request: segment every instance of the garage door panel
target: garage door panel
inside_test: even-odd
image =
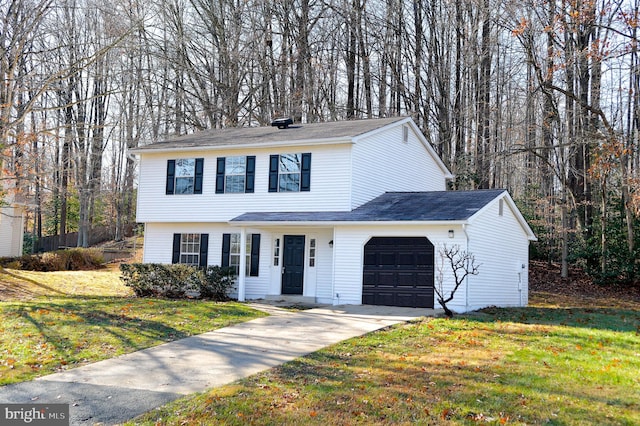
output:
[[[367,304],[410,307],[433,307],[434,259],[434,248],[430,241],[424,237],[373,237],[365,247],[363,274],[363,303]]]
[[[395,266],[397,262],[396,257],[396,253],[390,252],[382,252],[378,254],[378,260],[377,258],[378,265],[385,266]]]
[[[401,272],[396,275],[396,281],[398,287],[414,287],[418,284],[417,275],[413,272]]]
[[[377,285],[379,286],[383,286],[394,287],[397,281],[396,274],[392,272],[386,272],[382,271],[377,273]]]
[[[429,294],[426,294],[416,295],[416,299],[415,302],[418,306],[423,307],[433,307],[433,302],[434,300],[433,293]]]
[[[414,294],[408,294],[398,293],[396,297],[395,303],[394,306],[409,307],[415,307],[416,302],[416,298]]]
[[[406,266],[415,266],[416,264],[416,257],[417,257],[416,253],[412,252],[402,251],[403,252],[398,252],[397,259],[397,265]]]
[[[366,286],[375,286],[377,283],[377,274],[372,272],[367,272],[365,271],[363,275],[363,285]]]
[[[416,274],[416,285],[421,286],[423,286],[433,288],[433,272],[420,272]]]
[[[396,297],[395,296],[395,292],[386,292],[382,291],[375,294],[374,305],[394,306],[395,304]]]
[[[377,257],[377,253],[373,252],[367,252],[365,251],[364,261],[364,265],[376,265],[378,264]]]

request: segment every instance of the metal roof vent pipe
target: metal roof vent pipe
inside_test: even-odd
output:
[[[275,119],[271,122],[271,126],[276,127],[278,127],[278,129],[287,129],[288,127],[289,126],[293,124],[293,120],[290,118],[277,118],[279,119]]]

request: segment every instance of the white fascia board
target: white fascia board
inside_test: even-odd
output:
[[[299,226],[310,227],[323,227],[346,226],[368,226],[372,227],[389,226],[439,226],[448,225],[446,226],[468,224],[468,221],[465,220],[461,221],[229,221],[228,224],[235,226],[258,227],[295,227]]]
[[[438,166],[442,171],[446,179],[453,179],[454,175],[449,170],[441,158],[436,152],[432,145],[429,143],[413,120],[410,120],[408,124],[412,127],[412,129],[420,141],[430,154]]]
[[[409,123],[415,124],[411,118],[412,117],[405,117],[404,119],[400,119],[381,127],[364,133],[353,137],[352,140],[357,143],[361,139],[369,137],[381,132],[385,131],[390,128],[396,127],[396,126],[405,124],[411,122]]]
[[[266,142],[247,144],[229,144],[212,146],[208,145],[181,147],[177,147],[150,149],[146,149],[143,147],[129,150],[129,153],[139,155],[157,153],[184,152],[210,151],[229,150],[240,150],[256,148],[266,148],[296,146],[314,146],[327,145],[354,144],[349,138],[340,137],[338,138],[331,138],[312,140],[314,139],[305,139],[290,141]]]
[[[538,241],[537,237],[533,231],[528,224],[526,220],[519,210],[517,206],[513,200],[508,192],[504,195],[510,208],[516,217],[518,221],[525,231],[528,237],[528,241]]]

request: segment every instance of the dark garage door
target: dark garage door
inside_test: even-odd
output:
[[[393,306],[434,308],[434,245],[425,237],[374,237],[365,245],[364,254],[363,281],[363,304]]]

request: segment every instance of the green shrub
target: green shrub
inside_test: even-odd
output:
[[[208,298],[216,300],[226,300],[229,287],[233,284],[234,274],[232,268],[223,268],[212,266],[204,270],[189,265],[177,264],[168,265],[162,264],[131,263],[133,264],[120,264],[121,278],[125,285],[132,288],[137,297],[145,297],[183,298],[187,297]]]
[[[222,301],[228,299],[227,292],[233,284],[235,279],[235,268],[231,267],[209,266],[205,271],[205,279],[200,288],[200,296],[204,298],[209,298],[215,300]]]

